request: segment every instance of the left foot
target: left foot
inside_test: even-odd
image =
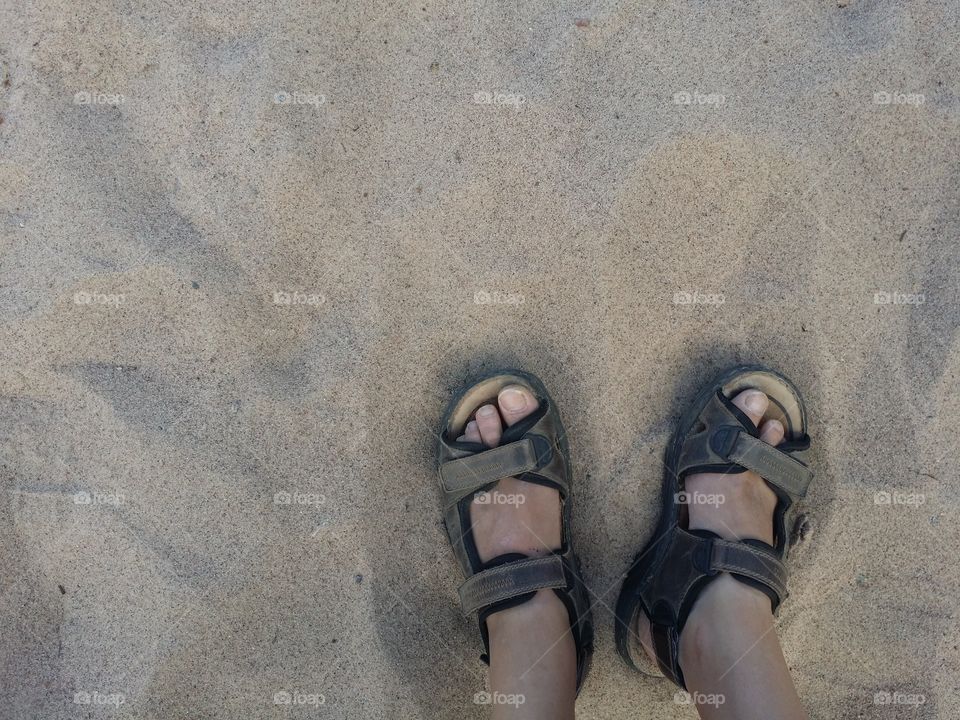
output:
[[[522,698],[522,704],[515,706],[494,704],[493,718],[548,717],[558,720],[572,718],[577,682],[577,654],[566,606],[553,590],[542,589],[526,602],[494,613],[487,618],[490,661],[490,685],[500,696]],[[499,480],[486,495],[490,502],[479,502],[476,497],[470,505],[470,518],[474,540],[480,560],[486,562],[506,553],[520,553],[533,557],[546,555],[562,547],[562,506],[559,491],[553,488],[508,477]],[[512,384],[499,392],[496,404],[487,404],[478,408],[458,439],[482,443],[488,447],[499,446],[503,428],[514,425],[538,409],[538,401],[527,388]],[[507,497],[513,502],[496,502]]]
[[[531,556],[543,556],[561,547],[561,503],[559,493],[556,489],[508,477],[500,480],[484,498],[494,501],[483,503],[474,500],[469,509],[474,537],[480,559],[484,562],[503,554],[519,552]],[[458,440],[481,442],[488,447],[499,446],[504,426],[512,426],[538,409],[538,401],[525,387],[513,385],[500,390],[496,405],[488,404],[479,407]],[[515,502],[496,502],[500,499],[509,499]]]

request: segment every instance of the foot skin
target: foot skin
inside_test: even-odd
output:
[[[492,502],[481,503],[476,500],[471,504],[471,519],[474,536],[480,559],[485,562],[504,553],[519,552],[532,556],[541,556],[561,547],[561,506],[559,493],[556,489],[505,477],[484,498]],[[522,386],[508,386],[499,393],[496,406],[492,404],[484,405],[477,409],[474,420],[469,421],[460,439],[475,442],[481,442],[489,448],[499,445],[503,427],[515,425],[538,408],[537,399]]]
[[[572,718],[576,691],[576,651],[569,625],[569,615],[560,598],[551,590],[541,590],[527,603],[492,614],[487,621],[490,638],[490,687],[494,698],[524,698],[521,704],[493,703],[493,718]],[[503,478],[484,497],[487,502],[472,501],[470,512],[473,534],[480,559],[485,562],[505,553],[522,553],[532,557],[545,555],[561,547],[561,502],[558,490],[512,478]],[[513,385],[500,390],[496,404],[481,405],[459,439],[482,443],[488,447],[499,446],[503,428],[516,424],[538,408],[537,399],[523,386]]]
[[[782,718],[805,718],[774,632],[771,605],[766,595],[724,573],[704,590],[696,602],[681,633],[679,659],[689,689],[703,718],[743,718],[764,717],[767,708],[779,706]],[[777,502],[777,496],[754,471],[733,475],[706,473],[689,476],[685,482],[686,491],[694,496],[723,496],[723,504],[689,504],[689,528],[710,530],[722,538],[734,540],[756,539],[773,544],[773,515]],[[740,393],[731,401],[759,427],[761,440],[775,446],[784,439],[784,428],[779,421],[762,419],[770,401],[762,391],[751,389]],[[648,618],[640,612],[635,631],[648,655],[655,662]],[[723,696],[726,703],[719,705],[699,704],[702,697]]]

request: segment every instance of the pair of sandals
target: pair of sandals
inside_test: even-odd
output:
[[[794,511],[813,477],[805,456],[810,445],[805,406],[799,392],[789,380],[770,368],[754,365],[733,367],[704,388],[681,418],[666,453],[661,516],[655,533],[627,571],[616,606],[615,638],[618,651],[629,666],[651,675],[664,676],[686,690],[679,662],[679,638],[695,601],[710,582],[725,573],[768,594],[774,613],[786,596],[787,570],[785,566]],[[438,449],[438,466],[447,534],[466,578],[459,591],[463,614],[476,613],[485,650],[482,660],[489,662],[488,618],[494,613],[527,602],[541,589],[552,589],[566,606],[577,653],[577,693],[588,672],[594,644],[591,602],[573,546],[571,530],[571,474],[568,443],[558,411],[542,382],[532,374],[513,370],[489,374],[456,395],[444,414]],[[469,508],[476,493],[490,490],[502,478],[513,477],[559,490],[562,506],[562,546],[541,558],[512,553],[481,562],[472,531]],[[751,470],[760,475],[777,496],[773,546],[758,540],[726,540],[708,531],[686,529],[687,515],[683,497],[685,477],[697,473],[737,474]],[[492,402],[507,385],[522,385],[540,401],[536,412],[504,430],[500,445],[490,448],[481,443],[457,440],[478,406]],[[765,392],[770,402],[764,419],[777,419],[784,427],[784,439],[776,448],[760,440],[758,427],[731,401],[739,392],[752,388]],[[651,663],[634,630],[640,611],[649,618],[656,664]]]

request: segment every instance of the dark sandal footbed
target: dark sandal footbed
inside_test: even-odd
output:
[[[797,390],[788,379],[767,367],[752,365],[733,367],[704,388],[683,414],[666,452],[661,516],[656,531],[646,546],[636,557],[626,577],[617,603],[615,633],[618,651],[629,665],[649,675],[665,675],[682,687],[683,679],[676,656],[676,645],[686,619],[702,589],[725,570],[717,571],[713,564],[723,567],[737,579],[766,593],[775,611],[786,594],[786,574],[783,566],[789,546],[787,518],[806,489],[810,474],[804,462],[802,472],[793,461],[801,459],[809,444],[805,407]],[[769,466],[783,471],[788,489],[801,493],[797,498],[768,480],[767,485],[777,494],[778,501],[774,516],[775,545],[771,546],[758,540],[726,541],[707,531],[684,529],[686,507],[676,501],[676,493],[686,475],[702,472],[743,473],[747,468],[734,462],[694,465],[681,472],[676,471],[685,442],[711,428],[702,428],[699,420],[715,397],[720,403],[712,405],[734,418],[740,430],[759,439],[759,428],[730,401],[740,392],[750,388],[762,390],[771,401],[763,419],[777,419],[784,425],[785,437],[775,450],[791,455],[791,460],[783,460],[767,451],[761,451]],[[641,594],[661,581],[660,574],[675,545],[689,547],[691,553],[685,564],[708,569],[685,588],[683,602],[670,607],[671,615],[665,619],[663,605],[650,610]],[[654,618],[667,624],[657,628],[659,638],[653,638],[659,662],[653,663],[643,649],[634,629],[640,611],[651,617],[651,632],[654,628]],[[756,464],[759,458],[745,455],[739,459]],[[712,429],[710,441],[720,434],[720,427]],[[754,576],[736,573],[733,569],[744,570]],[[742,557],[748,557],[755,564],[744,563]],[[747,546],[741,550],[731,545]]]
[[[559,492],[561,501],[562,546],[550,556],[562,563],[566,586],[551,588],[567,608],[578,656],[578,692],[588,672],[593,640],[592,618],[577,556],[573,553],[570,532],[569,446],[555,404],[541,381],[532,374],[516,370],[504,370],[491,373],[467,385],[453,397],[445,412],[438,453],[438,464],[450,462],[449,454],[451,450],[470,457],[525,440],[532,430],[552,412],[550,421],[555,427],[553,440],[563,459],[566,487],[537,473],[535,467],[531,471],[505,475],[555,489]],[[500,443],[496,448],[487,448],[484,444],[457,440],[479,407],[488,403],[497,406],[497,398],[501,388],[514,384],[524,386],[538,399],[539,407],[533,413],[512,426],[503,428]],[[456,502],[456,519],[461,530],[459,545],[454,539],[457,533],[451,526],[445,509],[445,526],[461,567],[468,580],[480,572],[531,559],[521,553],[510,553],[493,558],[485,563],[479,559],[470,519],[470,507],[474,493],[491,490],[499,483],[499,477],[476,488]],[[485,651],[480,659],[489,663],[489,639],[487,620],[492,614],[528,601],[537,593],[533,590],[492,603],[477,610],[479,628]],[[530,435],[536,438],[537,458],[541,460],[542,436]],[[441,469],[441,486],[444,487]]]

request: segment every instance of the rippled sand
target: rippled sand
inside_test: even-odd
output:
[[[436,1],[374,9],[370,3],[74,3],[5,1],[0,16],[0,450],[0,717],[259,718],[483,718],[472,697],[485,686],[478,633],[455,605],[459,573],[442,532],[432,461],[432,435],[450,391],[471,371],[509,363],[538,373],[552,390],[572,435],[578,542],[597,603],[598,653],[578,706],[580,718],[688,718],[669,687],[630,674],[614,655],[611,612],[621,574],[655,522],[663,446],[681,407],[712,373],[735,361],[763,361],[791,375],[810,402],[818,475],[807,505],[810,533],[793,554],[792,596],[782,609],[779,631],[800,691],[814,718],[956,717],[959,702],[958,319],[960,12],[956,3],[882,4],[863,1],[638,9],[635,3],[523,7]],[[919,708],[884,700],[924,696]]]

